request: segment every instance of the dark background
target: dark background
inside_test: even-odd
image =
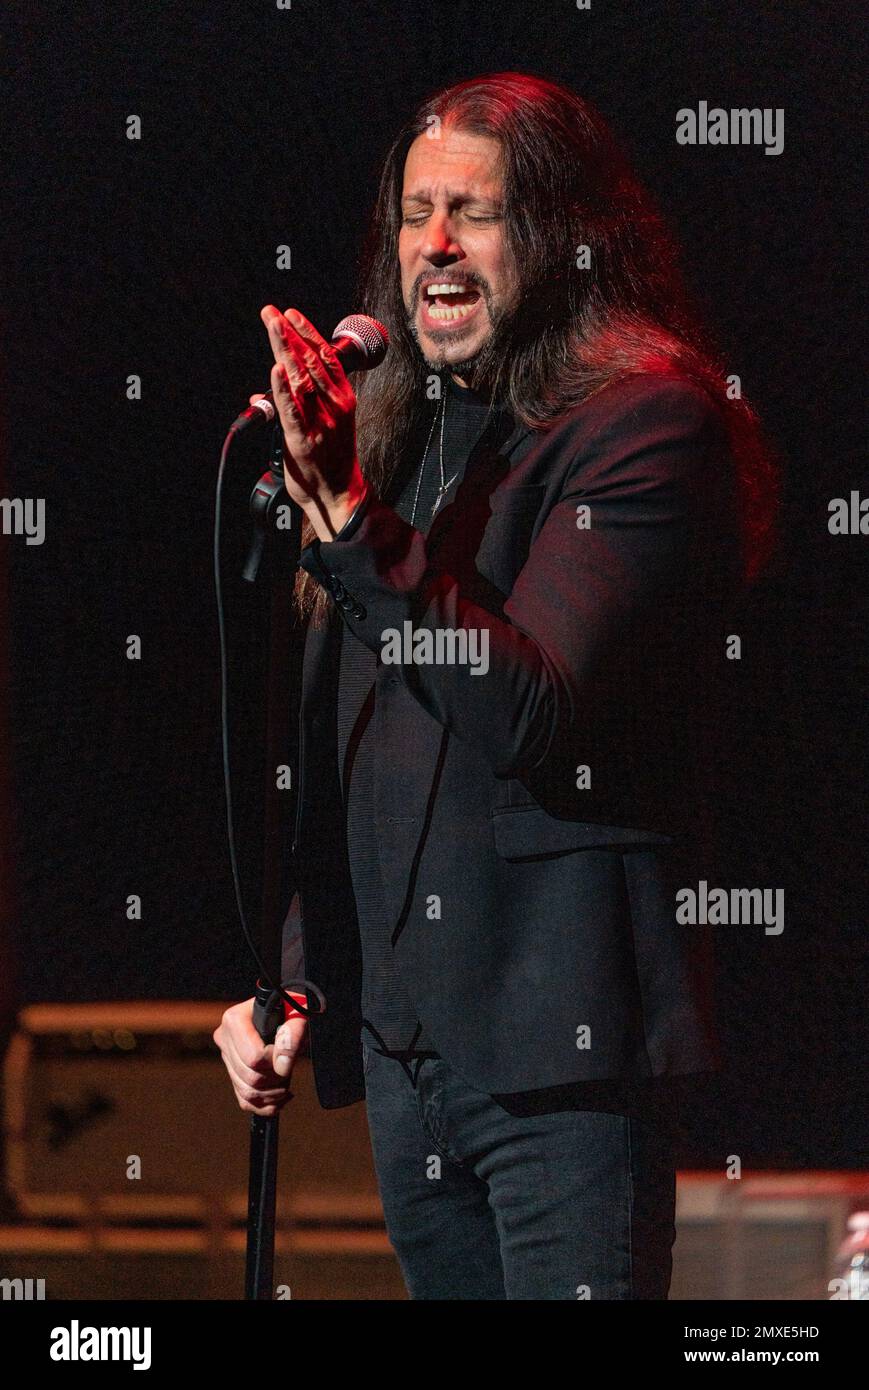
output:
[[[859,374],[858,7],[734,0],[595,0],[587,13],[568,0],[482,5],[461,0],[297,0],[284,12],[270,0],[146,5],[75,3],[6,7],[7,152],[3,369],[7,496],[46,498],[48,538],[41,548],[6,539],[11,594],[12,852],[18,898],[6,891],[28,1000],[247,996],[252,976],[235,916],[225,839],[211,543],[216,462],[225,430],[250,393],[267,383],[270,355],[257,312],[264,302],[298,306],[325,332],[352,307],[358,253],[380,159],[396,130],[427,91],[485,70],[523,69],[569,83],[610,119],[681,237],[687,276],[726,355],[786,460],[782,553],[743,620],[743,662],[733,669],[743,715],[722,821],[728,885],[785,888],[784,935],[733,927],[719,932],[720,1018],[730,1066],[715,1095],[689,1118],[695,1160],[848,1167],[869,1161],[865,1115],[866,987],[864,783],[860,766],[866,607],[857,561],[867,539],[828,534],[827,501],[863,484]],[[265,460],[256,450],[236,460],[226,505],[236,790],[248,906],[256,917],[264,595],[236,577],[247,534],[246,497]],[[785,108],[785,152],[774,158],[758,147],[679,147],[675,111],[698,103]],[[275,269],[276,246],[291,245],[293,271]],[[127,635],[142,636],[143,660],[125,659]],[[142,401],[125,399],[128,374],[142,376]],[[127,921],[126,897],[142,896],[143,920]],[[142,117],[142,140],[125,138],[127,115]]]

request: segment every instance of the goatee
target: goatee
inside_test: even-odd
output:
[[[407,326],[427,367],[438,373],[448,370],[453,376],[463,378],[471,389],[482,390],[497,376],[509,343],[513,315],[503,311],[493,310],[487,296],[487,307],[489,311],[491,330],[486,340],[472,356],[457,362],[447,362],[444,356],[431,357],[422,348],[414,314],[408,314]]]

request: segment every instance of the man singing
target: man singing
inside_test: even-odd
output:
[[[326,994],[326,1012],[285,1022],[273,1047],[261,1045],[249,1000],[228,1010],[215,1035],[243,1111],[272,1116],[288,1100],[291,1066],[307,1027],[319,1101],[333,1108],[364,1098],[388,1232],[413,1299],[666,1299],[669,1288],[675,1200],[671,1094],[676,1079],[714,1066],[701,927],[677,926],[675,892],[702,872],[717,690],[725,666],[728,605],[762,560],[770,520],[771,472],[752,410],[733,393],[686,305],[670,239],[600,116],[567,89],[513,72],[466,81],[428,100],[392,147],[383,170],[360,306],[390,329],[388,362],[358,381],[358,401],[332,348],[297,310],[262,309],[275,361],[270,377],[285,439],[285,486],[306,517],[295,602],[307,625],[302,686],[294,898],[285,926],[284,979],[306,977]]]

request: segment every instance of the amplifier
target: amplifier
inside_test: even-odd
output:
[[[213,1036],[226,1004],[171,1001],[29,1006],[22,1011],[5,1062],[4,1121],[8,1184],[16,1198],[30,1194],[79,1194],[87,1197],[135,1199],[139,1195],[200,1195],[232,1204],[246,1191],[249,1124],[237,1105]],[[340,1207],[342,1198],[377,1197],[364,1104],[324,1112],[315,1097],[310,1061],[302,1057],[293,1071],[293,1097],[281,1116],[279,1193],[281,1198],[319,1192]]]

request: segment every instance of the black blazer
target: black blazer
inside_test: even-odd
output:
[[[544,433],[490,427],[477,445],[454,501],[438,515],[427,540],[374,495],[345,538],[307,546],[299,560],[337,599],[329,626],[306,633],[301,696],[298,801],[292,868],[295,891],[284,930],[284,979],[304,974],[325,992],[328,1009],[310,1022],[310,1044],[318,1096],[327,1109],[364,1096],[360,1041],[360,948],[348,865],[335,740],[340,622],[379,654],[384,630],[474,628],[488,632],[488,673],[459,665],[378,665],[373,727],[380,749],[374,805],[384,889],[399,972],[432,1044],[468,1083],[492,1095],[598,1079],[654,1077],[705,1070],[717,1059],[706,992],[709,978],[702,928],[676,925],[676,890],[703,876],[710,725],[719,719],[715,690],[724,668],[727,604],[740,585],[741,560],[733,463],[720,410],[700,387],[677,379],[643,375],[609,386]]]

